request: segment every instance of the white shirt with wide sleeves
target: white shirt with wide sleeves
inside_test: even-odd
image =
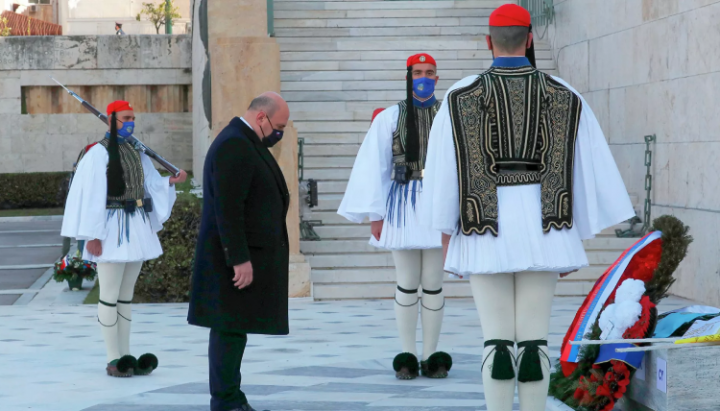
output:
[[[406,184],[399,184],[391,180],[393,154],[392,150],[393,138],[398,123],[399,107],[395,105],[386,109],[375,118],[362,144],[355,161],[345,194],[337,213],[354,223],[361,223],[367,219],[371,221],[384,221],[381,235],[379,241],[371,236],[369,243],[375,247],[392,250],[441,248],[441,233],[432,229],[427,225],[420,224],[418,210],[423,194],[423,181],[413,180]]]
[[[88,241],[95,239],[102,240],[102,255],[96,257],[87,251],[87,241],[83,254],[83,259],[100,263],[119,263],[144,261],[157,258],[163,253],[157,233],[163,228],[162,224],[169,218],[176,198],[175,188],[169,184],[169,177],[162,177],[155,168],[150,158],[144,154],[140,153],[144,174],[145,198],[152,198],[153,211],[146,213],[140,210],[127,214],[124,210],[106,209],[107,193],[106,171],[109,158],[106,148],[97,143],[83,157],[79,163],[71,185],[66,204],[61,232],[62,236]]]

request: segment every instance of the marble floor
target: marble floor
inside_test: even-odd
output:
[[[339,411],[372,410],[415,411],[427,410],[468,411],[485,410],[484,393],[480,377],[482,334],[473,302],[469,299],[448,299],[440,348],[453,356],[454,364],[449,378],[441,380],[421,378],[411,381],[396,381],[391,367],[392,359],[399,351],[392,300],[316,302],[306,299],[290,301],[291,334],[287,336],[250,336],[243,366],[243,389],[256,410]],[[134,306],[132,344],[135,356],[151,351],[159,357],[160,367],[150,376],[118,379],[105,376],[105,356],[94,306],[0,306],[0,410],[89,411],[208,411],[207,344],[208,330],[186,324],[187,304],[149,304]],[[561,340],[582,300],[578,298],[557,298],[554,303],[549,341],[552,357],[558,357]],[[660,307],[662,311],[692,304],[685,300],[670,297]]]

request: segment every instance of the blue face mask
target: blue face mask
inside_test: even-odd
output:
[[[126,138],[130,137],[133,133],[134,129],[135,126],[134,121],[128,121],[123,123],[122,127],[117,130],[118,136],[125,138]]]
[[[274,129],[268,117],[268,121],[273,129],[269,136],[265,136],[264,132],[261,127],[261,131],[263,132],[263,143],[267,148],[272,147],[278,143],[283,137],[284,131]]]
[[[435,88],[435,84],[436,80],[426,77],[415,79],[413,81],[413,90],[415,94],[418,98],[423,99],[428,98],[434,94]]]

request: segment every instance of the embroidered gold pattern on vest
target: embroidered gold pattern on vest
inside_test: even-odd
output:
[[[528,66],[517,68],[492,68],[478,77],[471,85],[451,91],[448,99],[458,164],[462,232],[467,235],[472,233],[483,234],[489,231],[498,236],[498,209],[497,186],[541,184],[542,227],[546,233],[552,228],[572,227],[572,179],[575,145],[582,106],[580,98],[553,78]]]
[[[144,199],[145,195],[144,184],[144,171],[141,160],[140,153],[130,144],[125,143],[119,145],[120,162],[122,167],[126,188],[123,196],[114,197],[108,196],[106,200],[115,201],[120,201]],[[109,139],[105,138],[98,143],[102,145],[107,149],[109,143]],[[117,206],[117,208],[122,208],[122,206]],[[114,208],[109,205],[108,208]]]
[[[407,165],[414,171],[422,171],[424,168],[424,163],[426,159],[429,135],[433,121],[442,103],[437,102],[432,106],[425,108],[415,108],[418,129],[418,133],[420,137],[420,160],[416,162],[405,162],[405,152],[407,128],[406,123],[406,119],[407,105],[406,101],[402,101],[398,104],[399,108],[399,113],[397,129],[393,135],[393,143],[392,147],[393,153],[393,163],[400,165]]]

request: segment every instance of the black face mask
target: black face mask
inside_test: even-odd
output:
[[[283,137],[284,131],[275,129],[270,120],[267,116],[268,121],[273,129],[270,135],[266,136],[261,126],[261,131],[263,134],[263,139],[262,141],[265,146],[269,148],[277,144]]]

